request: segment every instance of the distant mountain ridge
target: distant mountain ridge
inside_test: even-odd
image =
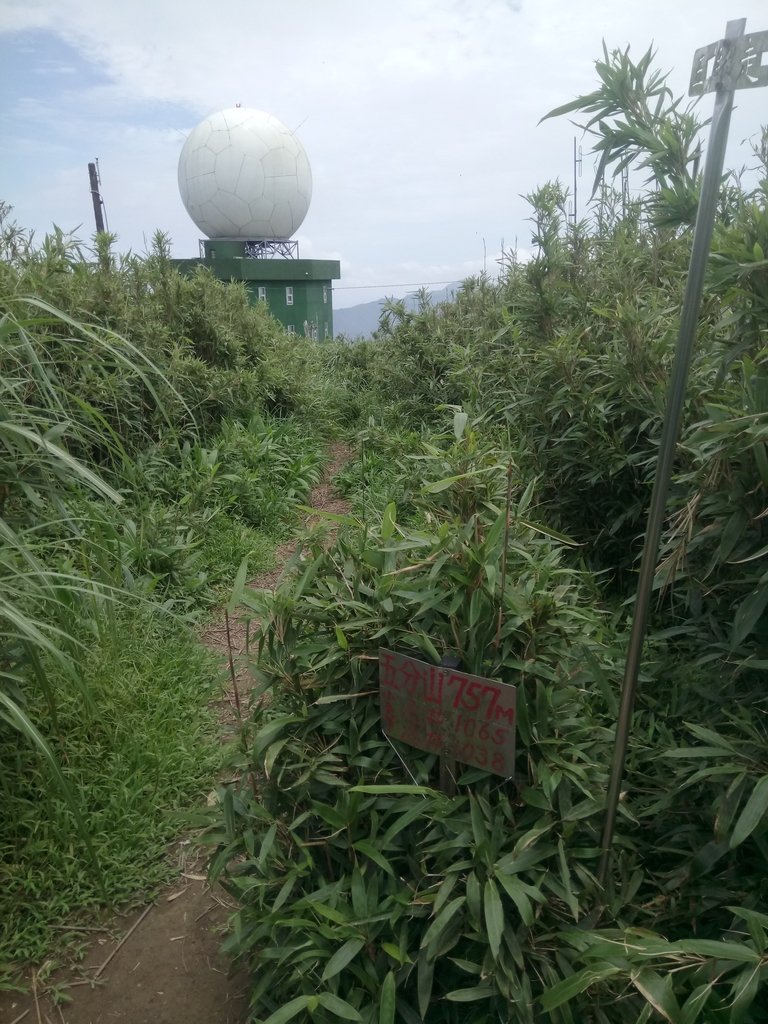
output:
[[[377,329],[381,312],[387,300],[386,297],[372,301],[333,311],[334,335],[342,335],[351,340],[370,338]],[[461,282],[447,284],[444,288],[428,292],[429,302],[434,305],[438,303],[451,300],[461,287]],[[418,292],[408,293],[403,300],[408,310],[415,310],[418,306]]]

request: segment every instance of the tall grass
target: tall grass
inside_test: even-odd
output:
[[[94,581],[64,570],[51,557],[53,531],[83,540],[67,508],[67,498],[76,488],[115,505],[123,501],[119,493],[69,449],[88,449],[101,431],[100,419],[81,406],[78,417],[71,416],[66,393],[57,387],[56,368],[40,343],[40,334],[53,322],[76,328],[74,321],[35,298],[24,305],[36,310],[34,315],[19,313],[19,306],[3,311],[0,321],[0,531],[0,717],[37,748],[73,813],[78,833],[94,861],[90,837],[76,799],[50,745],[28,713],[27,687],[35,686],[45,699],[53,731],[61,731],[51,670],[68,679],[84,700],[90,699],[76,666],[78,642],[71,630],[72,612],[102,593],[111,600],[117,596],[113,588],[103,592]],[[100,340],[94,332],[88,332],[91,344]],[[114,346],[105,340],[107,351],[114,353]]]
[[[145,604],[116,611],[111,623],[103,623],[102,643],[95,643],[77,626],[83,646],[78,656],[78,673],[89,698],[88,704],[45,655],[40,660],[49,672],[52,705],[39,693],[28,693],[23,705],[41,732],[50,737],[49,745],[75,802],[50,786],[50,768],[0,722],[0,791],[4,811],[0,821],[0,984],[26,963],[35,962],[65,941],[65,932],[51,933],[51,924],[82,917],[104,905],[113,906],[148,897],[173,873],[175,863],[165,848],[187,824],[189,811],[210,788],[221,758],[216,723],[207,706],[221,682],[215,661],[199,644],[188,627]],[[101,876],[94,875],[77,836],[76,813],[82,813],[84,828],[97,854]]]
[[[0,968],[42,955],[52,945],[49,924],[85,908],[141,897],[168,874],[162,848],[179,823],[168,814],[191,804],[212,781],[219,758],[207,705],[217,676],[190,630],[218,601],[244,559],[254,574],[271,564],[274,548],[320,473],[324,435],[334,429],[330,410],[343,406],[351,384],[334,380],[316,345],[289,337],[261,308],[251,307],[242,288],[226,286],[205,272],[182,278],[170,263],[167,239],[158,233],[146,258],[114,255],[114,239],[100,235],[92,252],[57,229],[38,244],[8,221],[8,210],[0,204],[0,790],[3,799],[0,844]]]

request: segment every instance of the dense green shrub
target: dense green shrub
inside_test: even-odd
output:
[[[258,1020],[285,1003],[318,1019],[362,1015],[366,1020],[399,1007],[400,1019],[462,1019],[464,999],[488,999],[494,1015],[511,1000],[530,1004],[532,989],[521,960],[536,907],[550,905],[554,920],[578,918],[570,872],[589,872],[597,841],[594,814],[604,778],[605,729],[596,728],[582,690],[584,657],[601,658],[602,617],[587,609],[579,574],[563,566],[558,545],[525,519],[526,495],[517,494],[506,581],[496,572],[505,538],[507,468],[471,434],[451,446],[422,448],[421,519],[432,522],[429,530],[398,529],[391,505],[378,527],[345,531],[335,548],[311,547],[296,564],[294,584],[263,600],[268,622],[260,647],[259,691],[271,697],[258,712],[242,785],[223,791],[222,848],[214,859],[214,875],[226,869],[225,883],[243,904],[227,947],[252,959],[256,979],[252,999]],[[379,643],[435,658],[450,649],[468,670],[503,676],[518,683],[522,769],[536,785],[545,779],[552,822],[542,825],[540,794],[518,796],[513,786],[475,770],[459,778],[460,796],[449,800],[427,788],[435,782],[436,758],[403,749],[380,735],[376,688],[376,651]],[[502,904],[517,907],[514,922],[502,923]],[[566,850],[580,851],[566,870]],[[249,777],[260,779],[257,795],[250,787]],[[588,737],[588,751],[575,752]]]
[[[538,253],[524,266],[510,257],[498,283],[467,282],[453,304],[388,312],[368,370],[377,417],[397,431],[434,426],[444,402],[463,406],[473,419],[503,428],[523,478],[534,481],[548,521],[581,544],[581,555],[615,593],[631,594],[655,465],[690,247],[690,235],[658,229],[636,210],[593,229],[565,224],[562,190],[550,185],[531,193]],[[722,211],[702,310],[671,497],[660,584],[675,582],[663,592],[677,614],[712,622],[759,617],[768,597],[763,578],[765,558],[764,378],[766,343],[766,220],[764,184]]]
[[[22,317],[28,307],[24,297],[40,297],[78,323],[55,317],[37,331],[36,345],[42,364],[54,363],[60,386],[76,401],[94,409],[132,455],[170,431],[187,438],[198,434],[208,440],[226,417],[247,421],[255,413],[280,417],[298,413],[310,425],[322,428],[330,421],[323,397],[328,384],[340,405],[348,392],[333,376],[321,347],[297,336],[288,336],[261,304],[251,305],[244,286],[221,283],[204,267],[184,276],[174,267],[167,238],[158,232],[146,257],[114,255],[112,236],[99,235],[90,261],[83,245],[57,230],[37,247],[9,221],[9,208],[0,206],[0,293]],[[102,346],[71,328],[89,323],[102,339],[111,339],[119,352],[110,362]],[[163,381],[148,381],[140,372],[148,364],[159,369]],[[98,449],[87,454],[98,459]],[[119,355],[128,351],[128,362]]]
[[[310,542],[275,595],[251,596],[263,625],[257,667],[256,706],[236,784],[223,788],[211,868],[240,903],[226,947],[252,967],[252,1020],[464,1021],[471,1002],[471,1020],[635,1022],[661,1001],[674,1021],[706,1005],[714,1022],[736,996],[745,1021],[759,1022],[767,918],[760,914],[766,767],[748,713],[727,728],[717,702],[748,694],[741,677],[700,676],[694,690],[685,658],[675,665],[669,637],[653,637],[629,768],[630,796],[620,823],[615,874],[605,895],[594,878],[623,644],[590,576],[569,567],[567,553],[549,529],[531,518],[531,488],[523,489],[513,469],[509,535],[504,530],[508,470],[502,450],[483,444],[458,412],[457,439],[433,438],[398,463],[405,480],[418,473],[422,484],[413,498],[421,528],[402,527],[391,504],[377,522],[349,523],[332,549]],[[465,669],[518,684],[518,767],[514,783],[474,769],[461,769],[456,797],[438,793],[438,760],[381,735],[376,656],[381,645],[437,663],[445,652],[458,655]],[[715,762],[702,771],[702,759],[713,749]],[[748,942],[737,933],[751,921]]]
[[[280,1024],[288,1020],[600,1022],[766,1022],[768,783],[764,728],[768,590],[766,522],[766,281],[765,179],[749,194],[732,178],[723,191],[657,577],[658,601],[644,658],[610,878],[605,892],[596,882],[600,820],[616,715],[626,622],[656,459],[699,187],[698,119],[672,96],[648,53],[638,62],[606,48],[596,91],[558,110],[586,113],[601,158],[590,222],[568,224],[566,191],[555,181],[530,193],[535,254],[526,264],[507,254],[499,281],[469,281],[451,304],[387,307],[376,338],[359,356],[371,416],[358,459],[342,475],[356,515],[330,552],[311,544],[275,596],[256,600],[264,630],[255,671],[259,695],[239,783],[222,790],[212,867],[241,903],[227,945],[253,967],[252,1020]],[[465,770],[454,798],[438,793],[436,759],[390,742],[380,733],[376,665],[379,645],[414,652],[434,662],[454,651],[468,670],[516,681],[521,697],[516,785]],[[632,163],[648,174],[647,190],[634,197],[611,191],[605,172]],[[456,443],[432,434],[449,406],[455,410]],[[509,535],[504,531],[505,481],[512,481]]]
[[[167,241],[158,234],[148,257],[114,256],[112,238],[99,235],[91,253],[57,229],[37,245],[8,221],[0,203],[0,728],[3,733],[0,786],[5,794],[0,888],[17,903],[3,903],[2,957],[20,961],[44,950],[45,924],[100,900],[112,904],[157,883],[162,873],[158,848],[170,834],[167,808],[194,799],[205,776],[210,785],[214,765],[198,728],[210,690],[210,667],[190,637],[179,638],[179,615],[193,618],[222,598],[220,590],[246,561],[254,574],[272,563],[273,549],[321,472],[323,437],[335,429],[323,404],[324,358],[308,340],[292,339],[259,307],[251,307],[242,288],[226,286],[203,271],[184,278],[170,264]],[[126,756],[125,736],[102,730],[100,716],[119,705],[146,743]],[[149,741],[154,719],[173,694],[179,708],[193,698],[195,709],[165,720],[163,757]],[[70,862],[31,882],[53,847]],[[166,689],[169,697],[140,696],[141,672]],[[26,883],[38,902],[28,923],[18,894]],[[134,652],[133,629],[148,643],[144,659]],[[96,750],[103,774],[86,784]],[[187,756],[199,739],[202,743],[192,772]],[[343,402],[346,385],[334,383],[337,404]],[[141,669],[128,681],[126,658]],[[120,858],[135,858],[130,871],[120,868]],[[112,782],[124,804],[105,793]],[[119,703],[130,692],[136,706]]]

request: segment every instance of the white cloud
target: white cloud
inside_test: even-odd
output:
[[[44,29],[57,33],[106,76],[102,84],[83,86],[73,74],[50,75],[58,84],[44,100],[33,91],[3,128],[13,127],[19,170],[0,168],[0,187],[27,223],[91,224],[84,163],[99,155],[110,223],[125,245],[137,248],[156,226],[170,231],[178,255],[197,252],[197,235],[176,194],[176,163],[185,133],[207,112],[238,102],[265,109],[298,131],[314,169],[313,203],[300,235],[303,255],[342,259],[343,285],[389,283],[395,275],[411,273],[427,281],[434,267],[454,281],[469,267],[482,269],[483,249],[530,242],[526,203],[519,197],[552,177],[570,181],[573,129],[564,118],[536,124],[549,109],[595,87],[594,65],[603,41],[641,53],[655,38],[662,68],[674,67],[673,89],[684,92],[694,49],[722,36],[726,20],[720,0],[647,0],[638,6],[600,0],[583,6],[566,0],[390,0],[386,5],[349,0],[284,0],[283,4],[240,0],[218,9],[207,0],[105,0],[95,5],[76,0],[5,0],[0,16],[0,30]],[[757,130],[766,97],[740,95],[731,135],[735,142]],[[740,8],[752,30],[768,28],[764,0],[744,0]],[[33,147],[50,165],[27,169]],[[586,158],[584,189],[588,188],[591,160]]]

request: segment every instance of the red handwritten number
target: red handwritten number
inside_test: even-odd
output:
[[[466,676],[455,674],[451,674],[448,678],[448,684],[453,685],[458,682],[459,684],[459,688],[453,702],[453,708],[458,709],[464,689],[469,681]]]
[[[380,649],[381,718],[384,731],[416,747],[437,752],[445,749],[451,732],[457,745],[456,759],[503,774],[509,774],[509,754],[514,742],[512,732],[515,727],[514,691],[506,686],[475,678],[460,672],[423,663]]]
[[[476,711],[480,707],[483,689],[482,684],[475,682],[470,682],[467,688],[463,705],[467,711]]]
[[[492,696],[486,711],[486,718],[489,722],[493,720],[497,704],[501,696],[501,690],[497,687],[487,687],[485,689],[486,693],[490,692]]]

